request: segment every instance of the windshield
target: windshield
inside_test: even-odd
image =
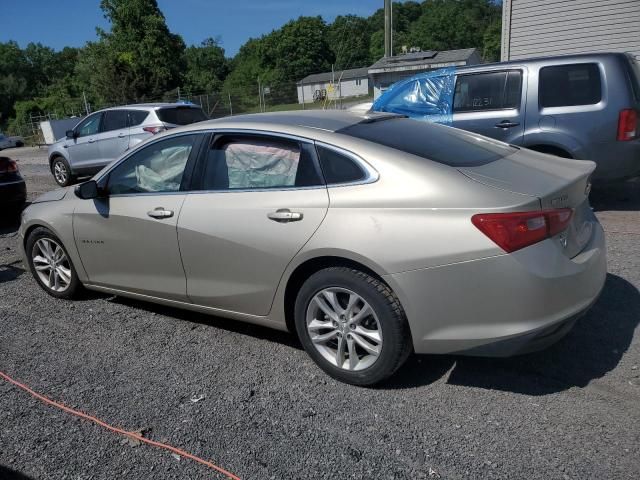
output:
[[[489,138],[454,128],[405,118],[396,118],[370,123],[360,123],[341,129],[336,132],[372,142],[453,167],[479,166],[492,162],[515,152],[517,148]]]
[[[180,107],[176,107],[164,108],[157,111],[158,118],[163,122],[178,125],[186,125],[206,120],[207,118],[203,111],[199,108],[196,107],[182,106]]]

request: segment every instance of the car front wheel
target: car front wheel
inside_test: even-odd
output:
[[[303,285],[297,297],[295,307],[295,320],[297,332],[306,351],[317,364],[329,375],[343,382],[363,386],[374,385],[389,377],[404,363],[411,351],[411,337],[405,315],[398,299],[388,286],[375,277],[355,269],[340,267],[331,267],[313,274]]]
[[[74,177],[68,164],[64,158],[60,157],[56,157],[53,161],[51,167],[52,172],[55,180],[60,186],[65,187],[70,185],[74,182]]]
[[[57,298],[70,299],[75,297],[80,291],[82,287],[72,262],[58,237],[48,230],[42,227],[38,227],[28,236],[25,247],[31,272],[38,283],[47,293]]]

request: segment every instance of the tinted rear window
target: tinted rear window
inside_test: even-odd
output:
[[[365,178],[365,172],[351,159],[333,150],[318,146],[317,150],[323,174],[327,184],[337,184],[355,182]]]
[[[149,114],[149,112],[148,111],[140,110],[133,110],[129,111],[129,118],[130,126],[136,126],[142,124]]]
[[[492,162],[515,152],[516,148],[492,139],[454,128],[403,118],[397,118],[369,123],[360,123],[337,131],[337,132],[392,148],[430,160],[453,167],[475,166],[482,165]]]
[[[600,102],[602,96],[600,71],[596,63],[585,63],[545,67],[540,70],[539,79],[539,102],[541,107],[551,107],[568,106],[591,105]]]
[[[170,108],[164,108],[157,111],[158,118],[163,122],[179,125],[186,125],[206,120],[208,119],[200,108],[188,107],[172,107]]]
[[[640,66],[636,60],[632,56],[628,54],[627,57],[628,61],[626,64],[629,71],[629,75],[632,86],[632,88],[636,101],[640,101]]]

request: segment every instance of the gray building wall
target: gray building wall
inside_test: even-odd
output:
[[[620,52],[630,52],[640,59],[640,0],[503,0],[502,45],[501,61],[514,60],[545,56],[609,51]]]

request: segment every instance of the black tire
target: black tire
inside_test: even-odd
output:
[[[43,227],[38,227],[31,232],[28,237],[25,244],[25,250],[30,270],[33,276],[42,289],[50,295],[56,298],[65,299],[70,299],[77,298],[82,291],[83,287],[79,279],[74,266],[70,258],[66,249],[60,239],[49,230]],[[36,242],[41,239],[48,239],[58,244],[64,252],[68,260],[69,268],[71,272],[71,280],[68,287],[63,291],[55,291],[48,287],[39,277],[34,266],[34,249]]]
[[[315,273],[306,280],[298,293],[295,304],[295,322],[297,333],[305,350],[319,367],[332,377],[342,382],[360,386],[372,386],[386,379],[399,369],[412,351],[411,335],[404,311],[397,297],[386,284],[368,274],[355,269],[343,267],[331,267]],[[361,370],[347,370],[330,363],[315,347],[307,330],[306,317],[307,309],[314,296],[322,290],[330,287],[342,288],[354,292],[369,304],[378,318],[382,333],[382,347],[378,357],[372,365]]]
[[[72,172],[70,167],[68,163],[64,157],[58,156],[53,159],[51,165],[51,171],[57,184],[64,187],[71,185],[76,181],[76,177]],[[63,175],[56,175],[56,168],[60,168],[64,173]]]
[[[24,143],[20,141],[18,141],[17,143],[16,141],[15,147],[18,148],[22,148],[24,145]]]

